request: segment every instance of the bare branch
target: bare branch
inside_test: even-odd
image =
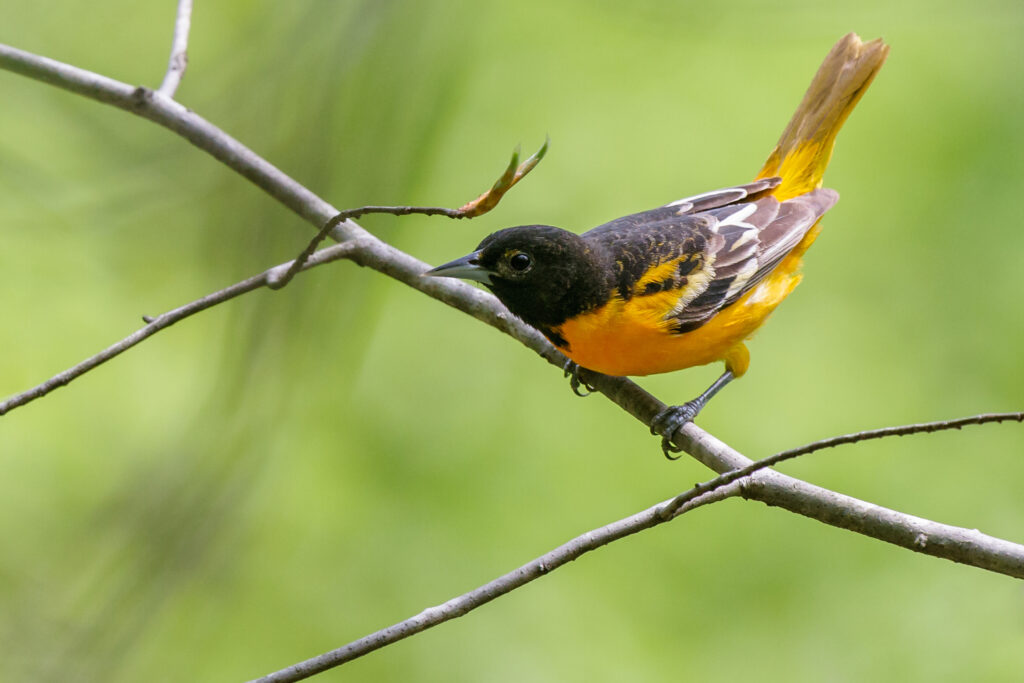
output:
[[[317,228],[339,211],[216,126],[172,99],[153,96],[153,91],[144,87],[136,87],[77,67],[0,44],[0,67],[119,108],[156,123],[180,135],[252,182]],[[345,222],[335,229],[333,236],[337,241],[369,234],[354,223]]]
[[[970,530],[943,525],[844,496],[767,469],[726,485],[723,478],[711,496],[716,499],[736,494],[782,507],[841,528],[845,528],[907,548],[1024,579],[1024,547]],[[167,98],[154,98],[147,89],[137,88],[47,59],[0,45],[0,66],[118,106],[168,127],[233,168],[318,227],[337,213],[332,207],[216,127]],[[511,316],[493,297],[462,283],[421,277],[427,265],[373,237],[348,220],[338,225],[331,235],[339,240],[350,240],[352,260],[382,272],[507,332],[560,368],[566,360],[535,331]],[[309,662],[290,667],[292,678],[278,677],[263,680],[298,680],[330,665],[331,658],[340,663],[464,613],[504,593],[493,591],[490,583],[470,594],[430,609],[411,619]],[[697,503],[674,500],[666,504],[677,507],[655,506],[638,515],[582,537],[551,553],[564,553],[563,563],[628,534],[631,521],[646,528],[668,520]],[[694,457],[719,472],[752,466],[750,461],[692,423],[677,432],[676,442]],[[663,405],[629,380],[594,375],[587,381],[647,425]],[[549,554],[498,580],[508,591],[551,570],[560,557]],[[274,274],[263,274],[260,284],[240,283],[238,293],[273,282]],[[318,259],[330,250],[324,250],[311,258]]]
[[[157,91],[169,98],[173,98],[182,79],[187,66],[187,51],[192,9],[192,0],[178,0],[177,12],[168,66],[162,83]]]
[[[333,229],[342,222],[351,219],[356,219],[371,213],[401,216],[414,214],[429,215],[441,215],[454,219],[472,218],[482,215],[495,207],[506,192],[535,167],[546,153],[550,142],[547,138],[542,147],[532,156],[520,165],[518,164],[519,152],[518,148],[513,154],[510,162],[503,174],[488,191],[458,209],[438,207],[390,206],[366,206],[354,209],[343,210],[327,221],[280,279],[272,285],[275,289],[283,287],[301,270],[304,263]]]
[[[745,480],[739,491],[746,498],[756,500],[919,552],[1024,579],[1024,547],[974,531],[935,523],[845,496],[766,469]],[[212,124],[168,98],[153,98],[151,92],[49,59],[0,45],[0,68],[7,69],[116,106],[169,128],[243,175],[318,228],[339,211]],[[351,259],[398,280],[506,332],[561,369],[567,360],[537,332],[514,317],[492,296],[472,286],[454,280],[421,277],[428,265],[377,239],[349,220],[336,227],[331,236],[340,241],[361,238],[358,253],[352,253]],[[750,465],[751,461],[691,422],[676,433],[675,443],[705,465],[720,473]],[[649,426],[653,418],[665,405],[628,379],[590,374],[586,380],[619,406]]]
[[[329,219],[302,253],[293,261],[269,269],[262,273],[156,317],[143,316],[146,326],[95,355],[58,374],[37,386],[0,402],[0,416],[29,403],[67,384],[136,345],[161,330],[193,314],[264,286],[274,289],[282,288],[300,271],[342,258],[351,257],[357,250],[356,245],[357,239],[314,253],[316,246],[341,223],[370,213],[380,213],[400,216],[413,214],[442,215],[455,219],[479,216],[496,206],[502,195],[535,166],[544,155],[548,146],[547,140],[541,149],[522,165],[518,166],[518,151],[514,154],[506,172],[482,198],[496,192],[496,198],[489,200],[486,208],[471,212],[466,209],[472,202],[458,209],[435,207],[391,206],[367,206],[344,210]]]
[[[37,386],[0,402],[0,417],[14,409],[25,405],[63,386],[140,343],[151,336],[185,318],[246,293],[265,286],[270,288],[283,271],[291,266],[290,262],[269,269],[264,272],[155,317],[144,316],[147,325],[95,355],[58,374]],[[304,270],[340,259],[351,258],[361,245],[355,240],[326,248],[318,252],[303,265]]]
[[[1024,546],[984,534],[977,530],[942,524],[893,510],[825,489],[771,470],[762,470],[742,482],[740,496],[777,506],[822,522],[894,544],[913,551],[978,567],[1017,578],[1024,578]],[[676,445],[681,445],[698,460],[720,472],[747,467],[752,461],[690,422],[677,435]]]
[[[741,468],[728,471],[709,481],[699,485],[677,497],[662,509],[661,514],[666,517],[671,516],[685,504],[697,497],[721,487],[757,471],[806,454],[841,445],[883,438],[890,436],[899,436],[955,429],[959,430],[964,426],[1013,421],[1020,422],[1024,421],[1024,412],[1011,412],[1009,413],[992,413],[948,420],[889,427],[843,435],[812,442],[800,447],[780,452]]]
[[[291,683],[299,681],[358,658],[435,626],[462,616],[485,604],[537,579],[586,554],[612,542],[669,521],[692,509],[736,495],[739,487],[723,487],[692,498],[672,516],[661,516],[662,507],[674,501],[667,501],[625,518],[585,533],[506,574],[442,604],[427,608],[414,616],[336,649],[249,682],[254,683]]]
[[[832,437],[814,442],[776,454],[777,463],[797,456],[836,446],[894,436],[903,436],[921,433],[928,433],[954,429],[958,430],[965,426],[1013,421],[1024,422],[1024,412],[1008,412],[1004,413],[989,413],[954,419],[881,428]]]
[[[414,616],[333,650],[254,680],[249,683],[293,683],[338,666],[437,625],[462,616],[475,609],[553,571],[585,554],[617,540],[672,520],[693,509],[744,493],[742,483],[738,481],[768,467],[822,449],[813,447],[822,441],[753,462],[742,468],[729,471],[713,479],[698,485],[668,501],[581,535],[522,566],[475,589],[436,606],[425,609]],[[998,546],[999,541],[976,531],[947,527],[943,530],[953,531],[962,544],[980,543]],[[919,551],[937,540],[926,533],[931,530],[926,520],[919,520],[925,524],[914,539]],[[981,424],[978,418],[992,417],[987,422],[999,421],[993,416],[977,416],[944,423]],[[948,537],[942,537],[939,542],[948,542]]]

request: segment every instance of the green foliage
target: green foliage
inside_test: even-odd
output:
[[[431,263],[447,262],[506,224],[548,223],[578,230],[690,194],[747,180],[757,172],[830,44],[850,30],[891,42],[892,57],[841,135],[826,182],[843,194],[808,258],[804,283],[752,343],[752,371],[714,401],[699,421],[752,458],[838,432],[1023,406],[1024,334],[1020,184],[1024,178],[1023,9],[1019,2],[901,4],[581,2],[197,2],[187,72],[178,98],[338,206],[421,203],[458,206],[485,189],[516,142],[531,150],[549,133],[553,151],[492,213],[475,220],[365,217],[368,230]],[[476,321],[372,272],[341,262],[304,274],[281,292],[257,292],[182,323],[56,393],[0,419],[0,680],[238,680],[263,674],[351,640],[464,592],[578,534],[675,494],[709,475],[693,461],[666,462],[643,427],[603,399],[577,400],[557,371]],[[1021,588],[1010,579],[919,556],[757,505],[732,500],[604,549],[470,615],[317,680],[519,681],[608,680],[1018,680]],[[19,392],[131,332],[140,321],[292,257],[312,234],[310,227],[201,152],[147,121],[14,75],[0,72],[0,283],[6,324],[0,327],[0,394]],[[785,465],[785,471],[882,505],[1021,541],[1022,427],[1006,425],[846,448]],[[5,5],[0,41],[135,83],[159,85],[170,41],[174,2],[16,2]],[[690,399],[719,372],[708,368],[641,380],[664,400]]]

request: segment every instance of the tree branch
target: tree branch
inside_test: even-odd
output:
[[[192,9],[192,0],[179,0],[178,5],[170,55],[166,72],[158,92],[169,98],[173,98],[180,84],[187,66],[187,51]]]
[[[154,97],[152,90],[141,86],[137,87],[54,60],[0,44],[0,68],[23,75],[119,108],[156,123],[183,137],[246,178],[317,228],[339,211],[216,126],[170,98]],[[346,222],[336,228],[332,236],[338,241],[368,234],[353,222]]]
[[[757,472],[791,459],[836,445],[892,435],[960,428],[965,425],[1021,419],[1021,412],[995,415],[982,415],[926,425],[911,425],[881,429],[816,442],[753,462],[742,468],[729,471],[696,486],[665,502],[581,535],[522,566],[475,589],[436,606],[427,608],[414,616],[333,650],[254,680],[248,683],[294,683],[353,660],[437,625],[462,616],[483,605],[545,575],[585,554],[617,540],[672,520],[698,507],[743,494],[745,482],[741,481]],[[992,545],[995,551],[998,540],[967,530],[959,530],[960,542]],[[919,520],[926,523],[914,539],[919,551],[936,540],[927,535],[927,520]]]
[[[294,262],[289,262],[269,269],[258,275],[254,276],[155,317],[144,316],[147,325],[95,355],[56,375],[37,386],[0,402],[0,417],[14,409],[25,405],[67,384],[140,343],[151,336],[183,319],[251,291],[264,287],[273,287],[283,272],[291,267]],[[359,249],[360,244],[357,239],[345,243],[334,245],[319,251],[305,262],[301,269],[305,270],[340,259],[349,258]]]
[[[402,216],[411,214],[442,215],[455,219],[476,217],[492,209],[506,192],[531,170],[545,155],[549,142],[545,141],[540,150],[520,165],[518,150],[514,153],[506,170],[491,189],[458,209],[438,207],[390,206],[366,206],[341,211],[326,222],[303,252],[291,262],[270,268],[262,273],[156,317],[143,316],[146,326],[95,355],[56,375],[37,386],[0,402],[0,417],[15,408],[21,407],[67,384],[148,338],[157,332],[191,315],[263,286],[273,289],[281,289],[300,271],[342,258],[351,258],[361,247],[360,237],[315,253],[316,247],[328,234],[345,221],[373,213]]]
[[[356,219],[368,214],[386,214],[398,216],[417,214],[424,215],[440,215],[455,219],[472,218],[482,215],[495,207],[503,196],[520,180],[536,166],[545,155],[549,146],[549,139],[545,141],[541,148],[523,163],[519,164],[519,152],[517,148],[504,172],[489,190],[457,209],[437,207],[391,206],[366,206],[342,211],[327,221],[279,280],[271,286],[275,288],[283,287],[302,269],[303,265],[325,238],[341,223],[350,219]]]
[[[757,500],[919,552],[1024,579],[1024,547],[971,530],[936,523],[845,496],[769,470],[760,471],[743,480],[726,485],[747,499]],[[247,178],[318,228],[338,212],[331,206],[215,126],[168,98],[152,97],[152,91],[132,86],[51,60],[0,45],[0,68],[8,69],[121,108],[171,129]],[[351,221],[342,222],[331,233],[334,240],[353,242],[348,258],[396,279],[506,332],[561,369],[566,360],[537,332],[512,316],[494,297],[462,282],[421,277],[429,266],[374,237]],[[703,463],[719,473],[749,466],[751,461],[691,422],[677,432],[675,443]],[[665,405],[629,380],[589,373],[586,380],[614,402],[647,425]],[[605,543],[619,538],[619,526],[615,528]],[[659,516],[660,505],[644,513]],[[546,563],[536,569],[550,570]]]
[[[662,516],[662,506],[672,503],[675,499],[658,504],[638,513],[585,533],[510,572],[442,604],[424,609],[419,614],[333,650],[254,680],[248,683],[291,683],[299,681],[358,658],[435,626],[462,616],[489,602],[548,574],[558,568],[612,542],[672,520],[691,510],[738,494],[738,486],[729,487],[723,484],[712,491],[706,491],[692,498],[674,512],[674,516]],[[692,489],[679,497],[696,490]]]
[[[1002,413],[989,413],[960,418],[888,427],[831,437],[810,443],[803,446],[785,451],[774,456],[778,462],[816,451],[841,445],[895,436],[903,436],[921,433],[929,433],[954,429],[958,430],[965,426],[1013,421],[1024,422],[1024,412],[1006,412]]]
[[[1019,578],[1024,578],[1024,546],[984,534],[977,530],[942,524],[886,508],[807,483],[771,470],[762,470],[743,482],[740,494],[744,498],[783,508],[833,526],[849,530],[921,553],[950,560]],[[690,422],[683,429],[676,443],[698,460],[719,472],[747,467],[752,461]]]
[[[741,468],[730,470],[709,481],[681,494],[663,507],[660,514],[665,517],[670,517],[684,505],[695,498],[767,467],[773,467],[779,463],[821,450],[842,445],[894,436],[899,436],[955,429],[959,430],[964,426],[1013,421],[1020,422],[1024,421],[1024,412],[1011,412],[1007,413],[992,413],[948,420],[889,427],[864,431],[823,439],[792,449],[780,452]]]
[[[40,80],[126,110],[169,128],[243,175],[318,228],[339,211],[211,123],[172,100],[152,97],[151,91],[0,44],[0,67]],[[761,472],[743,487],[743,495],[831,524],[928,554],[1024,578],[1024,547],[994,538],[995,543],[981,543],[969,550],[957,541],[964,530],[901,514],[770,471]],[[561,369],[567,360],[536,331],[512,316],[494,297],[474,287],[455,280],[422,277],[430,266],[374,237],[350,220],[335,227],[331,237],[340,241],[360,238],[360,247],[350,258],[400,281],[509,334]],[[747,466],[752,462],[691,422],[676,433],[675,444],[718,473]],[[588,380],[611,400],[648,426],[665,405],[628,379],[588,373]],[[928,535],[948,540],[921,545],[915,542],[921,524],[930,525]]]

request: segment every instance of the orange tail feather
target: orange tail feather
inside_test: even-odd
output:
[[[774,194],[781,201],[820,187],[825,169],[830,161],[837,133],[883,64],[889,52],[889,46],[878,39],[865,43],[853,32],[843,37],[829,52],[812,81],[801,103],[757,178],[780,176],[784,179]]]

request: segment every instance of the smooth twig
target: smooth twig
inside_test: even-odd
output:
[[[780,452],[737,469],[728,471],[681,494],[662,508],[659,514],[667,518],[672,516],[687,503],[696,498],[758,471],[797,457],[836,446],[890,437],[950,430],[959,430],[965,426],[1014,421],[1024,423],[1024,412],[1007,412],[1005,413],[989,413],[954,419],[881,428],[832,437],[809,443],[799,447]]]
[[[673,501],[667,501],[625,518],[582,534],[525,564],[470,591],[438,605],[424,609],[418,614],[338,648],[254,680],[248,683],[294,683],[343,664],[450,620],[460,617],[487,603],[546,575],[562,566],[612,542],[672,520],[682,514],[701,506],[736,495],[739,489],[722,489],[693,499],[673,517],[664,517],[659,514],[661,509]]]
[[[488,191],[457,209],[438,207],[392,206],[366,206],[353,209],[343,210],[328,220],[293,262],[292,266],[272,287],[281,288],[288,284],[294,276],[327,236],[340,224],[348,220],[354,220],[368,214],[388,214],[398,216],[417,214],[430,216],[439,215],[454,219],[473,218],[482,215],[495,207],[506,193],[537,165],[547,152],[550,140],[546,139],[541,148],[523,163],[519,165],[519,149],[515,150],[505,171]]]
[[[966,426],[1015,421],[1024,423],[1024,412],[1004,412],[1002,413],[988,413],[960,418],[888,427],[862,431],[828,438],[809,443],[805,445],[782,452],[773,456],[779,462],[801,455],[836,446],[895,436],[900,436],[949,430],[958,430]]]
[[[187,52],[192,10],[192,0],[178,0],[177,10],[170,54],[167,69],[163,80],[157,91],[169,98],[173,98],[186,70],[188,59]]]
[[[540,150],[520,166],[518,162],[518,149],[513,155],[509,166],[485,197],[494,192],[498,198],[490,201],[486,209],[471,214],[464,206],[458,209],[437,207],[393,206],[365,206],[341,211],[328,220],[303,252],[293,261],[269,269],[260,274],[213,293],[159,316],[142,316],[147,325],[127,337],[34,387],[0,402],[0,416],[14,409],[25,405],[67,384],[143,341],[157,332],[191,315],[245,293],[265,286],[272,289],[281,289],[299,272],[308,268],[352,255],[356,241],[330,247],[314,254],[318,244],[343,222],[369,214],[408,215],[412,214],[441,215],[457,219],[477,216],[496,206],[502,195],[531,170],[546,152],[549,142],[545,141]]]
[[[239,282],[157,316],[143,316],[147,324],[125,338],[29,390],[10,397],[0,403],[0,417],[14,409],[25,405],[67,384],[102,364],[121,354],[162,330],[190,316],[251,291],[265,286],[269,287],[292,262],[288,262],[269,269],[260,274]],[[303,265],[304,270],[340,259],[350,258],[359,251],[360,244],[358,239],[326,248],[318,252]]]

